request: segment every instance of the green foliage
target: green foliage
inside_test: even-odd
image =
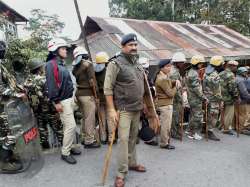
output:
[[[224,24],[233,29],[238,31],[245,35],[250,35],[250,24],[249,20],[250,0],[177,0],[113,0],[109,0],[110,10],[110,16],[130,18],[139,19],[154,20],[173,21],[195,23],[223,24]]]
[[[41,59],[45,61],[48,53],[46,49],[42,48],[36,40],[33,38],[23,41],[23,40],[15,38],[12,38],[8,43],[8,45],[5,57],[7,58],[5,59],[7,68],[10,70],[12,69],[12,62],[17,61],[18,61],[26,66],[26,65],[30,63],[30,62],[33,58],[37,58]]]
[[[48,53],[47,48],[48,41],[59,34],[60,34],[65,25],[64,23],[60,21],[58,15],[48,15],[45,11],[38,9],[34,9],[30,11],[32,16],[29,20],[29,25],[25,29],[31,33],[29,39],[25,40],[17,39],[18,38],[13,38],[8,41],[8,45],[6,53],[6,65],[9,70],[11,70],[13,61],[18,61],[26,66],[34,58],[38,58],[45,61]],[[64,39],[69,40],[65,36]]]
[[[36,38],[42,39],[44,41],[49,41],[51,38],[56,36],[61,33],[65,25],[64,23],[59,20],[59,16],[55,14],[53,15],[47,15],[46,11],[39,9],[35,9],[31,10],[31,12],[32,17],[30,18],[29,19],[29,25],[25,29],[31,32],[31,37]]]
[[[169,2],[162,0],[153,0],[155,1],[149,0],[111,0],[110,2],[109,0],[110,6],[110,12],[111,16],[122,17],[133,18],[140,19],[161,20],[171,19],[171,7]]]

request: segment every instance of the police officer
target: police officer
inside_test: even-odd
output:
[[[208,111],[208,138],[215,141],[220,141],[220,139],[215,135],[213,130],[218,122],[220,107],[222,100],[219,71],[224,63],[224,58],[221,56],[214,56],[210,59],[210,63],[206,70],[205,75],[205,77],[203,83],[203,89],[204,93],[209,100]]]
[[[40,141],[42,148],[47,149],[51,146],[49,145],[48,128],[48,124],[54,132],[56,136],[59,143],[62,144],[63,137],[62,126],[59,116],[55,109],[55,108],[52,103],[48,98],[48,94],[45,85],[46,79],[44,71],[44,62],[41,61],[43,60],[37,59],[32,59],[30,64],[29,65],[30,73],[31,73],[25,82],[24,86],[27,88],[28,97],[32,108],[36,118],[39,130],[40,137]]]
[[[180,121],[180,115],[182,107],[184,107],[182,93],[183,95],[183,90],[184,84],[182,80],[183,80],[180,74],[180,71],[183,71],[184,65],[185,61],[186,63],[186,58],[184,53],[180,52],[175,52],[177,53],[174,53],[172,58],[171,61],[173,63],[173,67],[170,73],[170,78],[177,81],[176,87],[177,91],[174,98],[173,105],[173,116],[172,121],[171,136],[174,138],[179,139],[181,138],[180,129],[180,125],[179,127]]]
[[[69,72],[65,66],[65,60],[67,56],[67,44],[62,38],[56,38],[51,40],[48,44],[48,48],[49,54],[47,58],[48,61],[45,68],[46,72],[46,85],[48,89],[48,96],[51,102],[53,102],[57,112],[59,113],[61,121],[63,125],[63,133],[64,133],[61,157],[64,161],[70,164],[76,164],[76,161],[73,155],[80,155],[81,151],[78,149],[73,147],[73,143],[75,135],[76,123],[74,117],[74,113],[73,108],[74,104],[73,93],[74,90],[72,81],[71,76]]]
[[[123,187],[125,184],[124,179],[129,169],[139,172],[145,172],[146,170],[144,166],[138,164],[136,158],[136,142],[140,120],[140,113],[143,108],[144,83],[143,68],[138,62],[137,45],[137,36],[134,34],[128,34],[123,37],[121,42],[122,50],[120,54],[110,62],[107,68],[105,80],[104,85],[104,93],[106,97],[108,117],[118,126],[118,167],[117,176],[115,182],[115,187]]]
[[[107,139],[108,141],[108,143],[110,143],[112,138],[112,131],[114,127],[112,126],[112,122],[107,122],[106,103],[106,102],[103,89],[106,71],[106,66],[109,61],[109,57],[107,53],[105,52],[99,52],[96,54],[94,66],[95,74],[99,92],[100,107],[100,111],[102,120],[104,127],[100,126],[101,137],[100,138],[102,143],[106,143]]]
[[[203,138],[202,137],[199,133],[201,130],[203,123],[203,118],[202,103],[204,102],[208,103],[208,100],[204,94],[203,95],[201,77],[199,76],[200,70],[204,69],[205,63],[205,58],[202,56],[197,55],[192,57],[190,63],[191,63],[191,67],[187,72],[185,78],[185,82],[187,87],[188,99],[190,105],[191,115],[189,126],[190,126],[190,131],[188,137],[191,139],[200,140]]]
[[[245,82],[247,78],[248,70],[246,67],[241,67],[237,69],[236,84],[237,82],[240,98],[239,109],[239,113],[235,113],[238,115],[239,115],[239,121],[240,133],[247,135],[250,135],[250,132],[248,128],[246,128],[246,123],[248,119],[248,105],[250,102],[250,93],[247,89],[246,82]]]
[[[224,126],[223,133],[226,134],[230,135],[234,135],[234,133],[232,130],[233,126],[234,112],[234,105],[235,103],[238,99],[239,95],[236,81],[235,74],[237,70],[238,62],[236,61],[230,61],[225,63],[225,70],[220,73],[220,80],[222,97],[224,109]]]
[[[173,99],[176,93],[176,80],[171,80],[170,78],[170,74],[172,66],[172,65],[170,60],[165,60],[165,59],[160,61],[159,65],[160,71],[157,75],[156,82],[155,82],[157,97],[158,98],[157,103],[158,109],[160,112],[160,123],[161,127],[160,136],[161,138],[160,147],[166,149],[170,150],[175,148],[174,146],[170,145],[170,133],[172,120],[173,108]]]
[[[95,116],[96,112],[96,106],[95,95],[94,91],[97,92],[97,88],[96,84],[95,75],[93,64],[90,60],[89,62],[89,57],[88,53],[85,49],[85,48],[79,46],[74,49],[73,54],[74,55],[73,68],[72,72],[76,79],[77,87],[77,89],[75,95],[77,99],[80,109],[83,115],[82,128],[82,132],[84,132],[84,140],[82,140],[83,144],[84,144],[84,148],[99,148],[100,144],[95,140],[95,132],[96,132],[95,128],[96,120]]]
[[[13,138],[14,134],[12,134],[11,130],[8,124],[7,115],[4,111],[4,103],[5,103],[12,98],[21,98],[25,99],[26,97],[22,88],[22,87],[17,84],[15,78],[9,72],[2,63],[2,61],[1,60],[0,67],[0,96],[1,100],[0,107],[0,172],[9,173],[16,173],[22,170],[23,166],[21,162],[19,161],[17,157],[15,158],[13,150],[14,150],[16,140]],[[0,59],[4,58],[6,46],[5,42],[2,39],[0,42]]]

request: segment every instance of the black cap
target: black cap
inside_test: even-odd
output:
[[[122,37],[121,44],[123,46],[127,44],[129,42],[133,41],[137,41],[137,36],[135,34],[131,33],[129,34],[127,34]]]
[[[159,68],[162,68],[166,65],[171,63],[171,60],[169,59],[163,59],[159,61]]]

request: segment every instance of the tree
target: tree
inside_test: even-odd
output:
[[[110,10],[110,16],[121,17],[151,20],[156,20],[173,21],[195,23],[218,24],[224,24],[229,27],[240,32],[245,35],[250,35],[250,17],[249,19],[250,1],[248,0],[177,0],[113,0],[109,0]]]
[[[27,65],[34,58],[39,58],[45,61],[48,53],[47,48],[48,41],[54,37],[61,33],[65,25],[64,23],[60,21],[58,15],[49,15],[44,11],[40,9],[35,9],[31,10],[31,16],[29,19],[29,25],[25,29],[30,32],[30,38],[26,40],[16,39],[18,38],[13,38],[8,41],[8,46],[6,54],[6,65],[10,68],[13,61],[17,60]],[[64,39],[68,39],[65,36]]]
[[[111,16],[122,17],[132,18],[141,19],[162,20],[172,19],[171,18],[171,5],[168,1],[160,0],[153,0],[155,1],[147,0],[128,0],[130,1],[124,0],[111,0],[109,1],[110,9],[110,14]]]
[[[65,25],[66,24],[59,20],[59,16],[55,14],[53,15],[47,15],[46,11],[39,9],[35,9],[31,10],[31,12],[32,17],[30,18],[29,19],[29,25],[25,28],[26,30],[31,32],[31,37],[40,39],[43,42],[47,42],[52,38],[56,36],[61,33]]]

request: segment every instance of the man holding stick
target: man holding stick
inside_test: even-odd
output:
[[[138,63],[137,44],[137,36],[134,34],[128,34],[123,37],[121,43],[122,49],[121,53],[111,60],[107,68],[104,85],[104,93],[106,97],[108,118],[117,126],[118,130],[118,139],[119,137],[118,146],[118,168],[117,175],[115,181],[115,187],[121,187],[125,186],[124,179],[129,169],[139,172],[145,172],[146,170],[144,166],[138,164],[136,158],[136,138],[137,138],[140,120],[140,113],[143,108],[144,82],[143,67]]]

